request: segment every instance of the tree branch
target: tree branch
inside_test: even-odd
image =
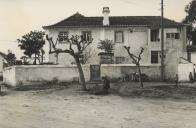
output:
[[[141,51],[140,51],[138,59],[138,64],[140,62],[142,53],[143,53],[144,49],[145,48],[141,47]]]
[[[124,46],[124,47],[127,51],[129,55],[132,59],[135,64],[137,64],[137,60],[135,58],[135,54],[134,56],[131,52],[130,54],[130,47],[128,46]]]

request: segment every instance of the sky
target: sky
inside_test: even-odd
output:
[[[17,39],[21,38],[22,35],[24,35],[32,30],[42,30],[43,32],[42,26],[53,24],[66,18],[77,12],[78,12],[86,16],[102,16],[102,7],[110,7],[110,15],[113,16],[157,16],[161,14],[160,6],[161,0],[0,0],[0,51],[7,53],[8,49],[15,53],[18,58],[23,55],[23,51],[21,51],[18,47]],[[192,0],[164,0],[164,16],[168,18],[176,21],[181,22],[186,15],[184,11],[185,6]]]

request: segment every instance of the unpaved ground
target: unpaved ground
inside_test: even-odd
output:
[[[52,89],[37,91],[7,91],[8,94],[0,97],[0,128],[196,128],[196,102],[178,101],[162,99],[149,99],[139,98],[121,97],[116,95],[100,96],[89,95],[75,89],[71,88],[60,90],[56,90]]]

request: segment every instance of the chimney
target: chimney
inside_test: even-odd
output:
[[[103,7],[103,26],[109,26],[109,14],[110,12],[109,7]]]

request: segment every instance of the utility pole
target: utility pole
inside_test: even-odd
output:
[[[164,5],[163,0],[161,0],[161,78],[163,82],[165,78],[164,73],[164,56],[165,58],[164,51],[164,20],[163,22],[164,18],[164,6],[163,8]]]

